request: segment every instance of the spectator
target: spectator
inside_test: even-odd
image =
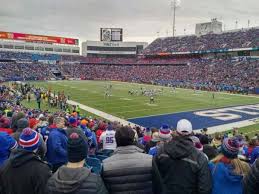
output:
[[[49,135],[47,142],[47,152],[46,156],[47,160],[52,166],[52,171],[55,172],[56,172],[58,168],[67,163],[67,135],[65,129],[64,131],[65,126],[64,125],[65,123],[64,118],[60,117],[56,117],[55,119],[54,117],[54,123],[57,128],[52,129]]]
[[[239,145],[239,144],[238,140],[234,137],[232,138],[225,138],[222,144],[221,149],[221,154],[216,157],[210,164],[210,168],[213,179],[213,187],[212,194],[222,194],[220,193],[231,194],[233,193],[238,194],[242,194],[243,188],[242,182],[244,177],[248,174],[250,168],[248,164],[238,159]]]
[[[101,134],[100,138],[100,142],[103,146],[103,150],[108,151],[112,151],[112,152],[116,149],[117,145],[116,143],[115,136],[116,133],[114,129],[110,127],[109,128],[107,127],[105,131]]]
[[[78,122],[76,118],[74,117],[70,117],[69,120],[69,125],[66,131],[68,137],[73,133],[78,133],[81,137],[85,139],[86,142],[87,140],[87,139],[83,131],[84,130],[81,130],[78,126]]]
[[[87,156],[88,146],[82,137],[76,133],[72,133],[68,139],[67,147],[68,155],[68,163],[65,165],[59,168],[57,172],[50,178],[47,184],[46,194],[67,194],[65,193],[82,194],[89,193],[104,194],[108,193],[100,176],[94,174],[88,169],[84,167],[85,160]]]
[[[118,146],[113,155],[103,161],[103,178],[106,186],[110,194],[127,193],[139,193],[152,194],[152,156],[142,153],[144,151],[133,145],[134,141],[135,133],[132,129],[127,126],[120,128],[116,130],[115,138]]]
[[[5,132],[9,134],[9,135],[13,133],[13,131],[10,127],[10,121],[7,117],[3,117],[3,115],[0,120],[0,132]]]
[[[17,141],[14,139],[8,134],[4,132],[0,132],[0,168],[9,157],[10,153],[10,152],[16,148],[17,146]]]
[[[17,128],[16,132],[12,134],[12,136],[17,142],[19,139],[20,135],[25,128],[29,127],[29,123],[27,119],[26,118],[22,118],[18,120],[17,123]]]
[[[154,132],[153,134],[152,132],[152,137],[151,141],[146,144],[145,148],[145,152],[148,153],[149,153],[150,148],[154,147],[158,144],[160,140],[159,136],[159,132]]]
[[[256,160],[256,161],[252,167],[251,171],[248,174],[245,178],[244,183],[244,194],[255,194],[259,193],[259,160]]]
[[[252,165],[259,156],[259,137],[257,136],[254,137],[255,141],[255,146],[252,151],[251,154],[251,158],[250,162]]]
[[[20,194],[22,193],[45,194],[44,191],[47,181],[51,175],[51,171],[47,164],[46,164],[37,156],[36,152],[39,147],[40,143],[40,138],[38,133],[29,128],[25,128],[22,133],[19,140],[19,148],[14,151],[12,157],[8,159],[1,170],[0,175],[1,188],[5,193]]]
[[[149,155],[156,156],[157,154],[158,149],[162,146],[162,144],[169,142],[172,138],[171,133],[171,131],[168,125],[166,124],[164,125],[162,125],[160,129],[158,134],[159,140],[159,142],[157,142],[156,146],[155,146],[151,148],[150,149],[148,153]]]
[[[158,151],[158,155],[154,158],[157,165],[162,181],[162,189],[161,193],[170,193],[185,194],[189,193],[196,194],[210,194],[212,188],[211,175],[208,167],[208,163],[206,158],[203,153],[202,153],[195,148],[191,139],[189,138],[192,133],[192,124],[188,120],[182,119],[177,124],[177,136],[172,139],[169,143],[165,143]]]

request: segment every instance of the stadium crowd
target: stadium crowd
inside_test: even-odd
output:
[[[259,61],[233,61],[230,59],[192,59],[188,64],[176,65],[103,65],[97,64],[93,65],[85,64],[65,64],[61,65],[61,69],[64,75],[69,75],[75,78],[103,80],[112,80],[132,82],[143,83],[155,83],[165,85],[171,84],[180,87],[187,87],[191,88],[196,87],[208,89],[212,86],[218,90],[237,91],[242,91],[259,86],[258,78],[259,74]]]
[[[154,193],[201,194],[255,194],[259,192],[259,147],[259,135],[250,139],[242,134],[236,128],[231,132],[209,136],[205,128],[202,133],[195,134],[192,128],[192,124],[187,120],[183,119],[178,122],[176,129],[172,129],[166,124],[162,125],[160,129],[124,126],[117,122],[113,123],[99,119],[93,118],[80,114],[79,109],[69,112],[61,111],[51,113],[37,109],[28,109],[17,103],[17,98],[25,98],[27,92],[35,93],[35,99],[42,90],[26,89],[22,90],[15,84],[9,87],[2,85],[0,89],[0,184],[0,194],[10,194],[31,193],[35,194],[88,193],[123,193],[150,194]]]
[[[164,52],[187,52],[202,51],[215,50],[224,49],[245,48],[249,48],[258,47],[258,42],[257,38],[259,35],[259,28],[249,28],[251,29],[246,29],[218,34],[208,34],[201,36],[192,35],[190,36],[182,36],[174,37],[158,38],[154,41],[144,50],[144,54],[152,54]]]

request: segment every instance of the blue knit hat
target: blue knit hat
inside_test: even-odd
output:
[[[169,125],[165,124],[163,124],[159,130],[159,136],[161,140],[170,140],[172,136],[171,135],[171,131],[169,127]]]
[[[239,142],[237,138],[233,137],[234,138],[226,138],[224,139],[222,144],[221,146],[221,150],[222,154],[228,158],[232,159],[237,158],[239,151]]]
[[[29,151],[33,151],[37,149],[38,149],[38,146],[39,148],[41,142],[40,141],[40,137],[38,133],[30,128],[25,128],[22,132],[19,139],[19,147],[23,148],[24,149]]]

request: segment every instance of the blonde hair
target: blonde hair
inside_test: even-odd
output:
[[[250,170],[250,166],[245,162],[244,162],[237,158],[233,159],[230,159],[228,158],[230,162],[230,163],[233,167],[234,168],[233,170],[234,174],[243,176],[244,178],[247,175]],[[216,164],[219,163],[224,156],[223,154],[220,154],[213,159],[210,161]]]

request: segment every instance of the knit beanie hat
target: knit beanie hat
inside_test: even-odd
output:
[[[221,146],[221,150],[222,154],[228,158],[232,159],[237,158],[239,151],[239,143],[237,138],[233,137],[234,138],[226,138],[224,139],[222,144]]]
[[[39,148],[37,147],[39,147],[41,143],[40,141],[40,137],[38,133],[30,128],[25,128],[22,132],[19,139],[19,146],[24,149],[29,151],[33,151],[37,149]]]
[[[164,126],[163,124],[159,130],[159,136],[161,140],[166,141],[171,139],[172,138],[171,133],[171,131],[168,125],[166,124],[164,124]]]
[[[70,117],[69,120],[69,124],[75,127],[77,126],[77,121],[74,117]]]
[[[148,127],[147,127],[144,132],[145,137],[146,136],[150,136],[151,138],[152,133],[150,128]]]
[[[190,138],[192,141],[194,145],[194,147],[200,151],[203,151],[203,143],[202,145],[199,138],[195,136],[191,136]]]
[[[80,135],[76,133],[72,133],[69,137],[68,140],[67,145],[68,161],[72,163],[76,163],[81,161],[85,159],[86,159],[88,152],[88,147],[87,143]]]
[[[88,123],[88,121],[84,119],[81,121],[81,125],[86,126]]]
[[[185,119],[180,119],[182,120],[178,121],[177,125],[177,129],[176,130],[178,134],[183,136],[192,134],[192,130],[193,131],[191,122]]]
[[[17,126],[18,130],[21,129],[22,130],[28,127],[29,127],[29,121],[25,118],[21,118],[23,119],[19,119],[17,122]]]

